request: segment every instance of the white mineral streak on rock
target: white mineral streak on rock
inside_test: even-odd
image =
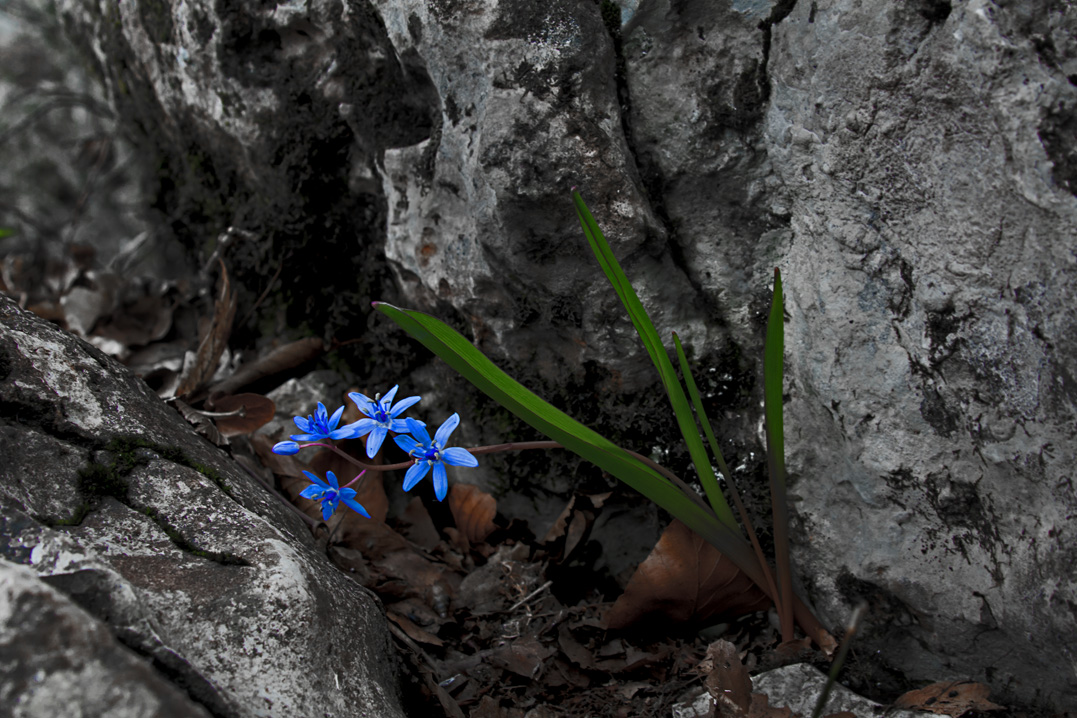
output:
[[[66,353],[66,348],[58,342],[22,333],[15,340],[20,352],[38,368],[41,380],[50,392],[60,398],[63,413],[71,422],[84,426],[90,431],[100,428],[105,422],[104,414],[107,409],[102,406],[98,396],[91,390],[86,381],[86,366],[74,365]],[[38,390],[42,387],[23,383],[27,389]]]

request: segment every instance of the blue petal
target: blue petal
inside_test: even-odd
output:
[[[308,479],[325,489],[329,488],[329,486],[323,479],[316,475],[308,471],[304,470],[301,472],[308,477]]]
[[[378,425],[370,432],[366,445],[366,452],[368,457],[372,458],[376,455],[387,435],[388,431],[384,426]]]
[[[406,433],[410,430],[405,420],[397,419],[392,419],[390,423],[390,430],[396,433]]]
[[[326,424],[328,419],[328,413],[323,403],[318,401],[316,413],[314,418],[317,422],[322,425]]]
[[[329,484],[334,488],[339,488],[338,479],[333,471],[326,471],[326,477]]]
[[[448,439],[451,434],[459,424],[460,420],[458,413],[454,413],[440,426],[435,435],[434,440],[440,447],[444,447]]]
[[[363,394],[356,392],[351,392],[348,395],[362,413],[367,415],[371,414],[374,403],[370,398]]]
[[[425,448],[431,446],[431,439],[423,423],[408,417],[405,421],[408,427],[408,433],[412,434]]]
[[[322,434],[309,433],[307,434],[299,434],[290,436],[291,439],[298,442],[308,442],[319,441],[322,439],[327,438]]]
[[[395,405],[389,413],[392,418],[395,418],[422,399],[420,396],[413,396],[403,399]]]
[[[353,434],[350,438],[358,438],[367,434],[379,424],[374,419],[368,418],[362,418],[356,422],[347,426],[353,428]]]
[[[329,438],[336,440],[357,438],[362,435],[357,427],[360,422],[355,422],[330,432]]]
[[[447,495],[448,487],[446,469],[442,462],[436,462],[433,468],[433,481],[436,498],[440,501],[444,500],[445,496]]]
[[[405,434],[401,434],[393,437],[397,446],[410,455],[412,452],[421,450],[424,448],[413,438]]]
[[[312,484],[306,488],[298,495],[304,498],[316,500],[319,500],[324,493],[325,489],[317,484]]]
[[[369,512],[360,504],[351,497],[344,497],[342,494],[341,500],[344,504],[351,508],[358,513],[366,518],[371,518]]]
[[[399,388],[399,385],[394,385],[386,394],[382,396],[381,401],[381,406],[390,406]]]
[[[340,420],[343,413],[345,407],[343,405],[336,410],[336,411],[328,421],[328,429],[332,430],[336,428]]]
[[[335,511],[336,507],[335,503],[328,501],[324,501],[322,504],[322,511],[323,521],[327,521],[332,515]]]
[[[429,462],[425,461],[420,461],[411,466],[406,473],[403,488],[404,491],[409,491],[428,473],[430,466]]]
[[[300,449],[299,445],[294,441],[283,441],[274,445],[272,449],[273,453],[280,455],[294,455],[298,453]]]
[[[314,430],[311,425],[311,422],[307,419],[299,416],[295,416],[293,420],[296,425],[300,431],[305,433],[309,433]]]
[[[458,447],[451,447],[441,451],[442,459],[445,464],[455,466],[474,467],[478,466],[478,462],[477,458],[465,449]]]

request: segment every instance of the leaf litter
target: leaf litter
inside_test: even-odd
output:
[[[297,496],[309,482],[301,471],[334,472],[346,482],[356,474],[353,466],[328,450],[309,455],[309,465],[295,457],[272,454],[270,439],[254,432],[274,417],[275,407],[267,397],[238,391],[318,358],[328,347],[315,336],[270,347],[240,363],[228,349],[237,303],[224,260],[218,257],[216,291],[208,291],[209,277],[168,281],[128,275],[123,255],[97,268],[93,248],[72,244],[63,260],[36,267],[26,256],[8,256],[0,260],[0,289],[40,316],[75,333],[127,365],[170,402],[202,435],[223,446],[234,436],[242,442],[229,448],[252,474],[303,512],[334,564],[380,596],[415,688],[411,708],[422,714],[470,718],[528,718],[583,716],[667,716],[690,689],[702,687],[711,695],[710,717],[784,718],[795,714],[750,690],[749,674],[795,660],[822,662],[805,641],[782,646],[765,610],[768,599],[710,546],[678,522],[672,522],[615,602],[591,586],[571,606],[561,603],[551,571],[576,559],[603,507],[616,492],[572,495],[560,516],[541,539],[497,513],[497,499],[475,486],[454,483],[443,507],[420,493],[398,516],[390,516],[384,474],[369,471],[358,485],[356,498],[373,516],[371,521],[344,510],[322,523],[316,503]],[[982,684],[951,681],[908,692],[895,705],[953,716],[999,710]],[[340,446],[362,460],[361,441]],[[722,640],[711,641],[717,631],[703,628],[720,620]]]

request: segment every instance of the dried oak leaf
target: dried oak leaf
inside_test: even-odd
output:
[[[456,483],[452,486],[448,498],[449,506],[457,528],[472,544],[482,543],[496,528],[493,520],[496,514],[496,501],[493,496],[472,485]]]
[[[442,540],[434,523],[420,497],[414,497],[409,502],[401,516],[402,530],[405,536],[412,542],[428,551],[433,551]]]
[[[485,661],[494,666],[511,672],[528,679],[534,680],[542,670],[544,661],[556,652],[553,648],[545,646],[534,637],[524,637],[498,647],[493,650],[486,656]]]
[[[699,668],[706,673],[704,684],[708,692],[715,701],[723,718],[743,718],[749,712],[751,704],[752,685],[748,671],[740,660],[736,646],[728,641],[718,640],[708,646],[704,659]]]
[[[183,373],[174,395],[181,397],[193,393],[202,387],[213,377],[230,336],[237,305],[237,293],[231,290],[227,270],[221,261],[221,282],[213,316],[202,328],[200,341],[197,351],[190,362],[185,359]]]
[[[899,707],[923,710],[956,717],[973,710],[978,711],[1002,710],[1003,706],[992,703],[988,699],[990,688],[983,684],[970,681],[957,681],[955,682],[938,682],[923,688],[907,692],[897,699],[895,705]]]
[[[770,604],[769,598],[727,558],[679,521],[675,519],[663,533],[652,552],[638,567],[625,590],[605,616],[606,626],[611,629],[625,628],[643,618],[660,616],[677,623],[689,622],[703,624],[723,616],[736,616],[762,609]]]
[[[245,393],[217,398],[212,402],[212,411],[216,414],[221,413],[230,415],[214,417],[218,431],[225,437],[250,434],[274,418],[276,410],[274,402],[265,396],[251,393]]]
[[[441,647],[445,644],[440,638],[419,626],[403,613],[395,609],[395,604],[386,608],[386,617],[395,623],[412,639],[420,643]]]
[[[316,358],[326,351],[324,343],[320,337],[307,337],[276,348],[264,356],[249,364],[246,364],[228,378],[214,385],[211,390],[213,394],[230,394],[260,379],[292,369]]]
[[[769,699],[765,694],[759,693],[753,693],[748,718],[792,718],[800,714],[794,714],[790,708],[784,707],[769,706]]]

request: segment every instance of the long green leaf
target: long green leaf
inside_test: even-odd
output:
[[[678,335],[674,332],[673,337],[681,371],[688,393],[712,452],[726,481],[728,487],[763,572],[767,582],[766,589],[775,599],[775,605],[780,606],[780,595],[775,584],[756,533],[717,442],[716,438],[703,406],[700,395]]]
[[[788,524],[789,516],[786,492],[783,431],[784,306],[780,273],[776,267],[772,301],[764,350],[764,408],[768,470],[770,481],[776,567],[778,575],[778,589],[782,597],[778,604],[781,611],[780,620],[784,641],[792,640],[793,623],[791,573]]]
[[[541,399],[506,374],[460,334],[436,318],[417,311],[398,308],[384,303],[374,303],[375,308],[394,321],[479,389],[537,430],[614,476],[667,510],[719,550],[761,587],[766,587],[764,575],[751,548],[739,533],[717,518],[714,513],[690,498],[659,473],[610,441]]]
[[[625,308],[659,374],[662,383],[671,403],[680,430],[712,508],[722,522],[735,529],[737,524],[719,486],[694,420],[691,409],[665,348],[639,298],[615,257],[604,236],[579,193],[574,190],[573,200],[586,237],[601,267]]]

